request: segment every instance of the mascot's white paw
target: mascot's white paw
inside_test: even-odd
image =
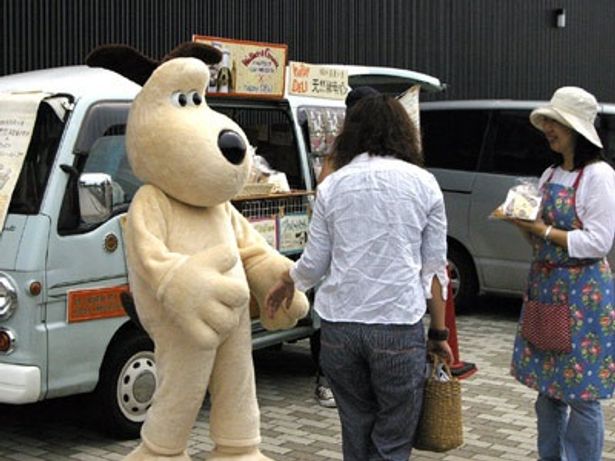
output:
[[[173,315],[172,320],[176,323],[203,348],[212,349],[218,346],[222,338],[239,324],[240,308],[247,308],[250,294],[244,281],[231,277],[228,273],[238,263],[238,257],[228,245],[220,245],[190,256],[180,267],[176,268],[172,277],[162,291],[162,302]]]
[[[309,303],[304,293],[297,291],[295,291],[292,302],[288,309],[284,308],[283,307],[277,310],[273,318],[268,317],[264,309],[261,310],[261,317],[260,315],[261,324],[268,330],[275,330],[286,329],[294,327],[299,319],[304,318],[307,314],[309,310]]]
[[[244,448],[216,447],[215,451],[205,460],[210,461],[274,461],[274,460],[262,454],[258,448],[252,447]]]
[[[136,448],[129,454],[125,457],[123,461],[191,461],[191,459],[185,451],[178,455],[162,455],[155,453],[147,448],[144,444],[141,444]]]

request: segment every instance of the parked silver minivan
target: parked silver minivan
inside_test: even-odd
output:
[[[517,184],[520,177],[538,177],[555,159],[556,154],[551,151],[542,133],[530,124],[529,115],[532,109],[548,103],[547,101],[467,100],[457,101],[425,102],[421,104],[421,126],[426,163],[437,179],[444,193],[448,219],[449,265],[457,310],[471,309],[477,294],[490,293],[520,296],[525,288],[531,254],[530,248],[516,228],[507,223],[488,219],[489,214],[505,199],[508,189]],[[602,104],[600,108],[598,126],[609,160],[615,159],[615,104]],[[609,255],[612,268],[615,261],[615,251]]]

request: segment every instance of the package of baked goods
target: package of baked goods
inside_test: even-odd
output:
[[[509,189],[505,201],[497,208],[492,213],[490,217],[496,219],[519,219],[531,221],[535,220],[538,216],[541,207],[542,195],[538,188],[537,181],[532,178],[524,178],[520,180],[520,184],[516,185]]]
[[[255,154],[253,157],[252,167],[247,180],[243,188],[238,195],[239,197],[259,195],[266,195],[272,193],[278,193],[289,192],[290,189],[286,174],[272,168],[264,157]]]

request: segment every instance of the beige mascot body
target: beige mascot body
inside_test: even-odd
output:
[[[177,47],[160,65],[123,46],[102,47],[88,56],[88,64],[115,70],[144,85],[131,107],[126,134],[127,151],[133,171],[144,183],[132,201],[124,228],[130,284],[139,319],[155,343],[158,386],[141,432],[143,442],[125,459],[130,460],[188,460],[187,442],[207,389],[211,396],[210,434],[216,446],[209,460],[268,460],[257,448],[260,441],[259,419],[251,351],[250,293],[261,307],[268,290],[292,262],[274,251],[229,201],[243,187],[251,165],[251,149],[243,131],[229,118],[210,109],[203,96],[209,80],[208,64],[220,59],[217,50],[193,42]],[[271,329],[291,327],[307,313],[308,304],[304,295],[296,291],[291,307],[272,320],[261,314],[262,324]]]

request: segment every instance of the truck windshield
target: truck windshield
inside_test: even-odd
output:
[[[65,125],[64,111],[60,104],[62,99],[66,100],[65,96],[51,100],[44,100],[39,107],[32,136],[24,162],[9,205],[9,213],[20,214],[37,214],[40,208],[45,189]]]

